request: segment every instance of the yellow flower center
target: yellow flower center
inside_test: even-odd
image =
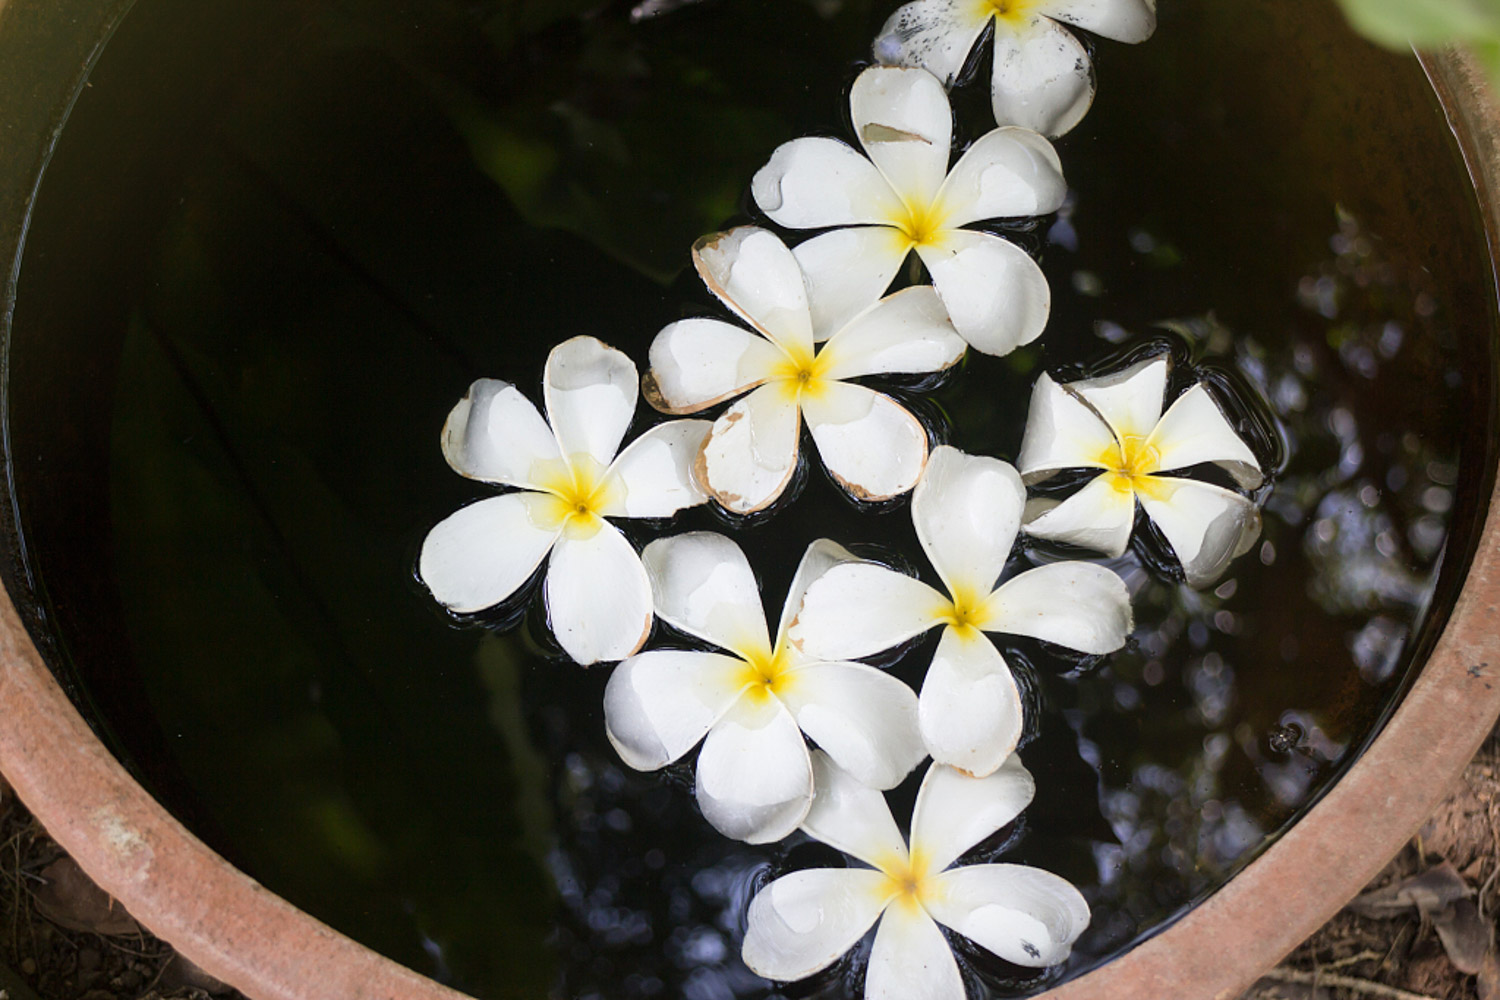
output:
[[[547,467],[533,470],[530,481],[551,496],[540,512],[545,527],[551,530],[562,529],[570,538],[589,538],[602,527],[604,512],[614,506],[619,499],[620,485],[606,478],[607,469],[589,455],[578,454],[561,463],[549,463]]]
[[[1147,438],[1136,435],[1126,435],[1119,444],[1108,446],[1099,458],[1100,463],[1106,467],[1110,485],[1119,492],[1149,491],[1153,487],[1152,478],[1160,466],[1161,458],[1159,449],[1147,443]]]
[[[1025,21],[1031,13],[1036,0],[980,0],[982,10],[986,13],[1008,22],[1017,23]]]
[[[792,349],[786,351],[785,356],[773,371],[772,379],[779,383],[790,402],[798,402],[804,395],[820,393],[826,386],[825,376],[832,364],[825,352]]]
[[[886,879],[880,889],[882,895],[887,898],[892,906],[920,907],[933,896],[935,885],[925,860],[917,851],[908,859],[894,857],[878,867]]]
[[[786,693],[793,681],[790,658],[783,647],[773,651],[759,651],[744,657],[744,665],[738,678],[739,683],[750,697],[757,702],[762,702],[772,697],[778,697]]]
[[[905,205],[903,214],[892,220],[892,224],[898,232],[901,241],[907,250],[930,245],[936,242],[939,236],[946,228],[946,213],[936,204],[921,206]]]
[[[962,589],[958,589],[949,603],[938,611],[938,620],[954,628],[966,639],[980,635],[982,624],[988,616],[987,595],[982,595]]]

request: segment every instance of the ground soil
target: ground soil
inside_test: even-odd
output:
[[[138,925],[114,903],[80,877],[63,852],[4,785],[0,783],[0,1000],[243,1000],[243,996],[208,977]],[[1415,910],[1376,920],[1345,909],[1261,980],[1240,1000],[1500,1000],[1500,964],[1492,942],[1476,975],[1460,971],[1435,926]],[[1370,890],[1392,886],[1449,863],[1468,888],[1485,935],[1492,940],[1496,913],[1500,911],[1500,733],[1498,729],[1467,768],[1456,787],[1418,834],[1374,881]]]

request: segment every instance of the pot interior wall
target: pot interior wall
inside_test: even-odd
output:
[[[774,868],[826,860],[813,845],[751,850],[716,838],[694,812],[682,773],[640,776],[621,768],[604,739],[597,706],[605,676],[557,659],[535,607],[503,630],[453,629],[410,577],[416,547],[428,526],[479,492],[447,471],[436,444],[443,415],[475,376],[503,377],[532,392],[549,345],[579,332],[599,335],[640,360],[662,324],[712,307],[685,268],[691,241],[744,215],[743,187],[778,142],[805,133],[842,134],[841,97],[888,4],[711,1],[641,21],[628,4],[138,0],[81,92],[36,199],[8,328],[5,415],[18,541],[9,581],[44,649],[108,741],[156,795],[215,848],[284,897],[379,950],[481,996],[769,996],[735,958],[747,893]],[[1137,641],[1106,661],[1062,665],[1041,648],[1015,649],[1039,735],[1022,753],[1042,789],[1005,859],[1054,869],[1085,888],[1097,918],[1063,976],[1094,966],[1218,887],[1315,799],[1372,737],[1439,628],[1466,566],[1493,465],[1493,291],[1483,233],[1452,138],[1417,66],[1356,42],[1331,11],[1257,0],[1207,0],[1164,8],[1158,36],[1141,47],[1097,45],[1101,95],[1085,125],[1058,144],[1074,194],[1061,215],[1014,237],[1039,253],[1054,290],[1053,321],[1041,343],[1006,359],[979,358],[933,394],[929,414],[964,449],[1014,458],[1032,378],[1164,335],[1265,397],[1285,440],[1262,543],[1215,590],[1196,594],[1151,574],[1136,553],[1119,566],[1136,585]],[[691,514],[681,524],[729,531],[767,557],[766,601],[778,604],[795,555],[814,537],[906,543],[906,508],[870,519],[812,474],[793,513],[746,526]],[[1002,996],[1046,984],[968,954],[974,981]],[[960,122],[986,120],[982,80],[961,100]]]

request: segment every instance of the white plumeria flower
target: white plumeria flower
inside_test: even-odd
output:
[[[796,229],[840,228],[805,241],[794,251],[807,276],[815,327],[835,330],[886,290],[913,249],[921,258],[959,334],[984,354],[1003,355],[1041,335],[1050,313],[1051,295],[1045,276],[1027,253],[999,236],[962,227],[982,220],[1043,215],[1059,208],[1067,192],[1059,160],[1050,143],[1036,132],[1012,127],[995,129],[975,141],[948,172],[953,116],[941,82],[925,70],[872,66],[857,78],[850,96],[854,130],[869,159],[835,138],[805,137],[782,144],[752,180],[752,193],[759,207],[777,224]]]
[[[988,24],[995,23],[992,87],[992,104],[997,123],[1020,125],[1056,138],[1077,126],[1092,105],[1095,88],[1092,64],[1085,46],[1058,22],[1067,23],[1119,42],[1136,43],[1149,39],[1156,27],[1155,0],[915,0],[895,10],[874,43],[874,56],[881,63],[923,67],[951,86],[964,67],[970,52]]]
[[[1007,664],[985,632],[1030,636],[1092,655],[1120,649],[1133,626],[1128,594],[1122,579],[1105,567],[1078,561],[1054,563],[1029,570],[996,587],[1017,535],[1025,502],[1025,489],[1015,469],[998,459],[971,456],[945,445],[935,449],[911,505],[918,538],[948,593],[885,566],[863,561],[834,567],[809,588],[790,639],[809,656],[852,660],[874,655],[941,625],[943,632],[920,692],[919,721],[925,744],[935,760],[981,776],[994,772],[1013,751],[1022,735],[1023,713],[1019,690]]]
[[[952,865],[964,853],[1015,819],[1034,797],[1034,779],[1015,757],[989,776],[979,779],[934,762],[925,776],[913,811],[909,850],[881,793],[864,787],[817,754],[817,798],[802,827],[810,835],[868,864],[871,868],[805,869],[783,876],[761,890],[751,902],[742,954],[746,965],[757,974],[778,981],[799,981],[831,965],[879,921],[865,979],[865,1000],[965,1000],[966,989],[941,924],[1009,962],[1028,967],[1053,966],[1067,959],[1073,943],[1090,923],[1089,907],[1077,889],[1063,878],[1037,868],[1008,864]]]
[[[877,302],[874,292],[859,313],[839,328],[822,330],[811,316],[802,272],[792,252],[774,234],[753,226],[701,239],[693,251],[694,262],[707,286],[756,332],[708,318],[683,320],[663,329],[652,344],[645,386],[648,401],[668,413],[691,413],[749,391],[717,419],[694,468],[700,483],[723,507],[740,514],[762,509],[780,497],[796,468],[802,419],[806,421],[825,467],[848,492],[864,500],[887,499],[912,489],[920,476],[927,457],[927,434],[921,423],[891,397],[846,380],[876,374],[934,372],[955,364],[967,350],[934,292],[928,287],[910,288]]]
[[[615,457],[636,408],[639,378],[627,356],[591,337],[576,337],[552,349],[544,372],[544,396],[550,427],[532,402],[507,382],[485,379],[477,380],[447,418],[442,435],[443,453],[452,468],[465,477],[518,489],[465,507],[434,526],[423,541],[418,574],[437,600],[455,612],[472,613],[504,602],[522,586],[550,552],[545,594],[549,622],[562,648],[579,664],[621,659],[641,648],[650,630],[653,616],[650,584],[635,548],[606,518],[663,518],[707,500],[691,476],[691,463],[710,427],[708,421],[674,421],[651,428]]]
[[[897,786],[926,755],[916,725],[916,696],[902,681],[864,664],[818,661],[789,645],[786,631],[808,585],[832,567],[855,558],[839,546],[823,539],[810,545],[791,584],[774,644],[770,639],[755,577],[740,547],[721,534],[698,532],[657,540],[643,552],[655,594],[656,612],[667,623],[725,650],[721,653],[654,649],[632,657],[616,667],[605,692],[606,732],[624,761],[638,770],[656,770],[678,759],[703,740],[696,771],[696,795],[704,816],[724,835],[752,843],[776,842],[792,832],[806,816],[815,787],[804,733],[865,784],[882,789]]]
[[[1259,532],[1259,514],[1252,500],[1219,486],[1163,474],[1205,463],[1219,464],[1245,489],[1257,489],[1265,479],[1257,460],[1202,383],[1195,384],[1162,413],[1171,359],[1163,353],[1114,374],[1059,385],[1044,373],[1035,385],[1018,464],[1026,483],[1037,483],[1065,469],[1100,469],[1101,473],[1063,502],[1035,501],[1028,507],[1026,531],[1037,537],[1081,545],[1115,557],[1124,553],[1132,533],[1137,500],[1173,548],[1190,586],[1198,587],[1214,580]]]

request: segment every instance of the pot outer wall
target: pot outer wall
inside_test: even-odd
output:
[[[12,505],[0,504],[5,591],[0,601],[0,770],[60,845],[137,919],[207,971],[257,1000],[298,1000],[334,996],[351,1000],[462,1000],[462,995],[398,966],[296,909],[238,871],[196,839],[139,786],[96,737],[50,671],[31,634],[46,635],[41,622],[25,622],[16,608],[36,606],[15,540]],[[1231,999],[1336,912],[1394,855],[1431,812],[1500,716],[1500,622],[1500,496],[1494,493],[1465,585],[1432,654],[1395,714],[1361,758],[1315,807],[1227,885],[1168,928],[1113,962],[1044,995],[1055,1000],[1157,1000],[1161,997]],[[0,260],[6,263],[0,335],[8,341],[17,274],[32,197],[69,109],[102,46],[132,0],[66,5],[53,0],[0,0]],[[1477,65],[1464,54],[1451,52],[1423,60],[1469,163],[1492,248],[1500,235],[1500,119]]]

